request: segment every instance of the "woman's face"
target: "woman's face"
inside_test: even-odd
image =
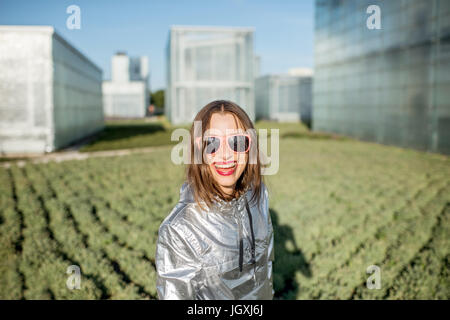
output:
[[[211,174],[215,180],[221,187],[224,192],[231,195],[233,192],[237,181],[245,169],[248,159],[248,152],[244,153],[235,153],[229,146],[225,138],[225,134],[242,133],[246,132],[243,128],[239,128],[240,123],[232,114],[228,113],[223,114],[215,113],[211,116],[209,130],[205,131],[205,136],[214,135],[223,137],[219,149],[213,154],[208,154],[206,155]]]

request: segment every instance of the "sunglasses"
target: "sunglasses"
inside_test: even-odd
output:
[[[204,136],[205,144],[205,150],[206,154],[212,155],[218,151],[224,139],[227,141],[227,145],[233,152],[238,153],[244,153],[248,152],[251,143],[251,139],[250,135],[246,134],[230,134],[232,135],[220,136]],[[196,141],[198,146],[200,146],[200,141],[201,137],[197,137]]]

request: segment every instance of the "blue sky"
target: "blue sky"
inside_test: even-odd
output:
[[[224,0],[220,1],[186,0],[136,0],[132,1],[104,0],[55,0],[51,1],[37,0],[0,0],[0,24],[15,25],[50,25],[55,27],[57,32],[82,52],[103,70],[103,78],[110,79],[110,58],[117,50],[123,50],[132,56],[145,55],[149,57],[151,77],[150,82],[152,91],[165,87],[165,51],[170,25],[242,26],[255,28],[254,42],[255,54],[261,55],[261,74],[282,73],[293,67],[313,67],[313,57],[314,0]],[[73,3],[81,8],[81,30],[70,30],[66,28],[66,21],[69,16],[66,12],[66,8]]]

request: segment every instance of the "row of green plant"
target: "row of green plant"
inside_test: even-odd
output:
[[[450,254],[450,164],[448,157],[350,140],[297,138],[287,134],[301,129],[293,124],[286,124],[280,131],[280,169],[276,175],[265,177],[270,197],[270,209],[275,235],[274,285],[277,299],[449,299],[450,278],[448,269]],[[185,169],[170,162],[170,148],[159,148],[150,153],[43,164],[28,164],[22,167],[0,168],[0,299],[156,299],[156,274],[154,257],[158,228],[178,200]],[[66,283],[69,276],[66,271],[72,264],[81,268],[81,289],[68,290]],[[366,283],[368,276],[367,267],[377,265],[381,271],[381,289],[368,289]]]

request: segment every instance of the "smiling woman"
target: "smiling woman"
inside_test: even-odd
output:
[[[213,175],[214,181],[218,183],[222,191],[228,195],[232,195],[236,185],[238,178],[240,178],[246,166],[248,159],[248,153],[251,139],[249,134],[239,133],[241,128],[237,126],[238,122],[233,114],[229,113],[215,113],[212,114],[207,132],[217,131],[218,134],[231,131],[231,134],[219,135],[207,135],[203,137],[206,142],[205,152],[207,156],[207,162],[209,165],[211,174]]]
[[[194,197],[197,202],[203,201],[211,206],[215,195],[224,200],[228,201],[241,195],[248,186],[253,185],[252,200],[257,201],[261,200],[258,196],[261,192],[262,177],[258,146],[256,136],[252,139],[250,133],[255,128],[245,111],[236,104],[229,101],[218,100],[210,103],[200,110],[196,116],[190,132],[196,143],[191,145],[191,160],[186,173],[188,182],[193,186]],[[195,154],[200,152],[203,156],[202,163],[198,164],[194,161]],[[195,124],[201,123],[201,130],[200,134],[196,131]]]
[[[255,162],[249,155],[251,149],[256,150],[254,154],[259,155],[257,139],[247,132],[255,128],[245,111],[233,102],[218,100],[207,104],[195,117],[194,122],[200,121],[202,130],[200,137],[196,137],[191,144],[191,159],[186,172],[187,180],[182,186],[180,192],[180,200],[160,226],[156,254],[157,280],[157,290],[159,299],[273,299],[272,262],[274,258],[273,229],[268,207],[268,192],[262,180],[260,161],[257,155]],[[198,151],[202,152],[205,161],[194,163],[193,158]],[[194,137],[194,123],[190,131]]]

